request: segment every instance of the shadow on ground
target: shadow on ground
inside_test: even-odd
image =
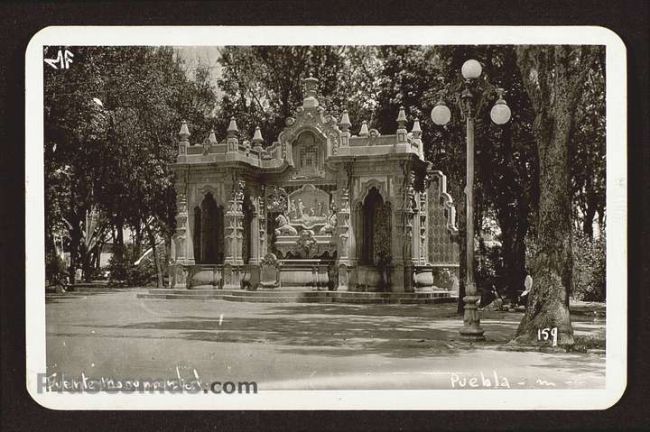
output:
[[[462,318],[456,313],[456,304],[420,305],[261,304],[246,304],[217,301],[202,303],[204,308],[187,315],[173,307],[175,302],[163,302],[169,310],[154,320],[138,321],[137,315],[129,314],[126,323],[112,320],[101,323],[70,323],[73,328],[113,329],[117,331],[108,333],[98,331],[94,337],[131,337],[157,339],[175,339],[216,343],[267,344],[279,351],[307,355],[312,354],[328,356],[356,356],[360,354],[373,354],[396,358],[412,358],[422,356],[455,355],[458,351],[476,348],[497,348],[512,340],[523,313],[484,311],[482,315],[482,325],[486,332],[487,342],[476,345],[460,340],[458,331],[462,325]],[[46,296],[47,303],[74,303],[88,296],[102,296],[108,293],[83,293],[83,295]],[[603,326],[595,330],[590,327],[592,320],[581,316],[572,317],[578,328],[582,325],[591,336],[605,330]],[[228,316],[219,318],[217,312],[212,310],[212,305],[231,311]],[[51,334],[75,336],[68,327],[67,332],[64,328],[52,329]],[[192,310],[187,303],[180,303],[186,308],[185,313]],[[88,336],[86,331],[78,335]]]
[[[330,356],[349,356],[363,354],[374,354],[397,358],[411,358],[420,356],[453,355],[457,350],[472,348],[470,343],[459,340],[458,330],[462,323],[455,311],[455,305],[368,305],[360,306],[338,305],[289,305],[269,306],[263,310],[257,311],[250,317],[236,317],[218,319],[213,317],[183,316],[155,321],[138,322],[122,325],[93,325],[94,328],[112,328],[126,330],[154,330],[154,336],[217,343],[269,344],[281,351]],[[483,346],[507,343],[512,337],[516,328],[517,320],[497,320],[490,318],[485,325],[489,327],[488,340]]]

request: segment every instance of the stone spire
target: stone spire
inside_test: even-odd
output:
[[[366,137],[369,135],[368,124],[367,126],[367,121],[363,120],[362,125],[359,134],[360,137]]]
[[[187,124],[188,123],[183,119],[179,133],[179,137],[178,156],[183,156],[187,154],[186,149],[189,144],[189,139],[190,133]]]
[[[341,131],[341,147],[349,147],[349,139],[351,135],[349,131],[351,124],[348,113],[347,109],[343,111],[341,119],[339,124]]]
[[[398,124],[398,128],[402,129],[406,127],[407,118],[406,117],[405,110],[403,106],[400,106],[400,108],[397,119],[396,120]]]
[[[347,109],[343,111],[342,117],[339,124],[340,127],[343,132],[348,132],[348,131],[351,126],[351,125]]]
[[[256,126],[254,134],[252,140],[253,145],[256,146],[261,146],[262,142],[263,144],[263,139],[260,128],[259,126]]]
[[[208,139],[208,143],[211,145],[216,145],[217,143],[216,135],[215,134],[214,129],[211,129],[209,135]]]
[[[417,139],[421,137],[421,135],[422,131],[420,126],[419,119],[416,118],[414,121],[413,126],[411,132],[413,137]]]
[[[231,117],[229,125],[227,129],[227,136],[230,137],[234,137],[238,136],[239,132],[239,130],[234,116],[232,117]]]
[[[400,105],[400,108],[397,119],[398,127],[396,132],[397,138],[397,143],[407,143],[406,134],[407,136],[406,124],[407,120],[404,107]]]
[[[421,140],[422,131],[420,126],[419,119],[415,117],[411,133],[413,141],[417,147],[417,151],[420,158],[424,160],[424,153],[423,144]]]
[[[236,122],[234,117],[231,117],[230,123],[227,129],[227,140],[226,138],[227,146],[227,152],[234,152],[238,151],[239,142],[238,140],[239,130]]]
[[[319,106],[319,103],[316,97],[318,86],[318,79],[311,76],[311,73],[310,76],[304,79],[305,93],[305,97],[303,103],[303,108],[315,108]]]
[[[184,119],[181,124],[181,127],[179,133],[180,141],[183,142],[189,142],[190,133],[188,128],[187,123]]]

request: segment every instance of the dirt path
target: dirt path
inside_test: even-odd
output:
[[[508,386],[512,388],[592,388],[605,386],[605,357],[599,354],[557,353],[530,351],[520,352],[506,351],[501,348],[512,336],[521,317],[519,313],[492,312],[485,314],[482,323],[488,340],[484,344],[472,345],[458,340],[458,330],[463,323],[455,313],[455,305],[333,305],[238,303],[215,300],[206,301],[188,300],[176,301],[137,299],[135,290],[107,294],[49,296],[47,300],[47,372],[78,376],[83,372],[87,375],[123,378],[175,378],[177,374],[188,376],[196,371],[202,380],[256,380],[261,389],[309,389],[458,388]],[[604,339],[605,320],[580,315],[574,322],[576,335]]]

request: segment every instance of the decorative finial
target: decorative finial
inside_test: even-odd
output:
[[[362,123],[361,130],[360,128],[359,136],[365,137],[369,135],[368,124],[367,126],[367,121],[364,120]]]
[[[405,128],[407,120],[404,107],[400,105],[400,109],[398,114],[397,121],[399,128]]]
[[[181,129],[180,127],[179,135],[181,139],[181,141],[188,141],[190,134],[187,124],[187,123],[184,119],[181,124]]]
[[[341,120],[339,124],[343,132],[347,132],[351,126],[350,120],[349,118],[348,111],[344,109]]]
[[[211,144],[209,145],[213,145],[217,144],[217,141],[214,129],[211,129],[209,134],[208,141]]]
[[[255,145],[260,145],[263,143],[263,139],[260,128],[259,126],[256,126],[253,138],[252,139],[252,143]]]
[[[414,138],[420,138],[421,134],[422,131],[420,126],[419,119],[415,118],[411,132],[412,133]]]
[[[234,116],[232,117],[231,117],[229,125],[227,129],[227,133],[229,137],[232,136],[236,136],[239,132],[239,130]]]
[[[305,97],[303,103],[303,108],[317,108],[319,104],[316,98],[317,91],[318,85],[318,78],[309,77],[304,79],[305,91]]]

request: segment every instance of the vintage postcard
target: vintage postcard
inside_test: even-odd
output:
[[[626,47],[614,32],[597,27],[315,27],[47,27],[33,37],[26,52],[26,265],[27,389],[36,402],[51,409],[346,410],[605,409],[618,401],[626,388],[627,308]]]

